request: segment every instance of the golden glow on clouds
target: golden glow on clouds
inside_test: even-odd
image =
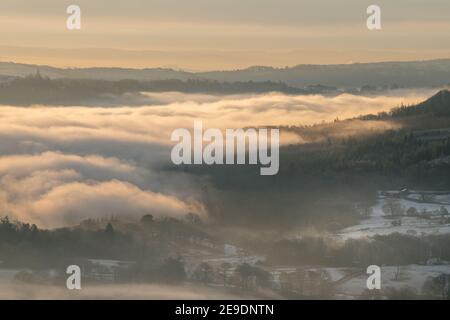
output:
[[[201,190],[208,182],[180,173],[175,174],[161,170],[161,166],[170,165],[171,133],[176,128],[192,128],[194,120],[203,120],[204,128],[211,127],[224,129],[274,125],[291,125],[308,124],[388,110],[393,106],[421,101],[432,92],[401,92],[397,95],[371,97],[344,95],[334,97],[273,94],[220,96],[176,93],[150,93],[155,106],[106,108],[94,107],[0,107],[0,212],[13,218],[47,227],[54,227],[79,223],[83,219],[115,216],[124,218],[139,219],[145,212],[157,216],[181,217],[190,212],[194,212],[205,218],[209,215],[202,204],[204,195]],[[376,130],[390,129],[378,121],[375,127],[367,123],[352,122],[350,126],[342,125],[342,134],[353,134]],[[294,134],[286,135],[281,134],[281,143],[304,143],[304,138]]]

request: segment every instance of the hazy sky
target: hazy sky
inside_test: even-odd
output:
[[[0,60],[48,64],[62,66],[95,66],[169,67],[199,70],[240,68],[252,65],[269,65],[281,67],[304,63],[341,63],[392,60],[408,60],[442,58],[450,58],[450,0],[233,0],[129,0],[125,1],[105,0],[0,0]],[[366,27],[366,8],[371,4],[379,4],[382,10],[382,31],[369,31]],[[66,7],[71,4],[78,4],[82,10],[82,29],[78,31],[66,30]]]

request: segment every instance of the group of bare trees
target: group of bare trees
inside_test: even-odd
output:
[[[259,287],[270,287],[270,273],[261,268],[244,263],[234,266],[228,262],[224,262],[215,268],[207,262],[202,262],[196,268],[192,276],[192,280],[206,285],[209,284],[219,284],[225,286],[223,287],[230,286],[239,287],[243,289],[251,289]]]

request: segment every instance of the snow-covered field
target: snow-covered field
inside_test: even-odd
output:
[[[450,265],[446,264],[440,265],[416,265],[398,266],[385,266],[381,267],[381,290],[392,288],[399,289],[407,287],[412,288],[418,293],[423,293],[422,289],[427,280],[441,275],[442,274],[450,274]],[[337,286],[336,291],[342,297],[346,297],[351,298],[360,296],[367,288],[366,283],[368,275],[362,272],[361,274],[348,280]],[[327,268],[330,274],[335,275],[332,281],[337,281],[339,277],[344,273],[343,269],[335,268],[337,269]]]
[[[446,193],[429,191],[411,191],[406,193],[402,193],[393,191],[387,191],[378,193],[376,205],[372,207],[370,217],[363,220],[357,225],[342,230],[337,234],[345,239],[350,238],[355,238],[368,237],[376,235],[386,235],[396,232],[404,234],[418,235],[427,234],[441,234],[450,233],[450,214],[450,192]],[[393,217],[386,214],[384,207],[389,203],[396,203],[397,207],[401,208],[402,215]],[[408,215],[407,212],[411,208],[416,208],[417,216]],[[447,214],[441,214],[446,210]]]

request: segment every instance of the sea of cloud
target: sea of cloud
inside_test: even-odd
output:
[[[181,217],[192,211],[205,219],[209,216],[204,205],[207,180],[187,174],[163,170],[170,164],[171,132],[176,128],[192,128],[194,120],[202,120],[205,128],[211,127],[224,129],[273,125],[290,125],[309,124],[353,117],[364,114],[388,110],[398,105],[418,102],[432,95],[432,91],[398,91],[384,96],[360,96],[345,94],[332,97],[317,95],[285,95],[279,93],[219,96],[213,95],[171,93],[145,93],[154,102],[149,106],[95,107],[59,107],[35,106],[26,108],[6,106],[0,106],[0,215],[6,215],[44,227],[56,227],[76,224],[87,218],[121,217],[136,219],[148,213],[158,216]],[[302,138],[293,135],[281,135],[282,143],[302,142]]]

